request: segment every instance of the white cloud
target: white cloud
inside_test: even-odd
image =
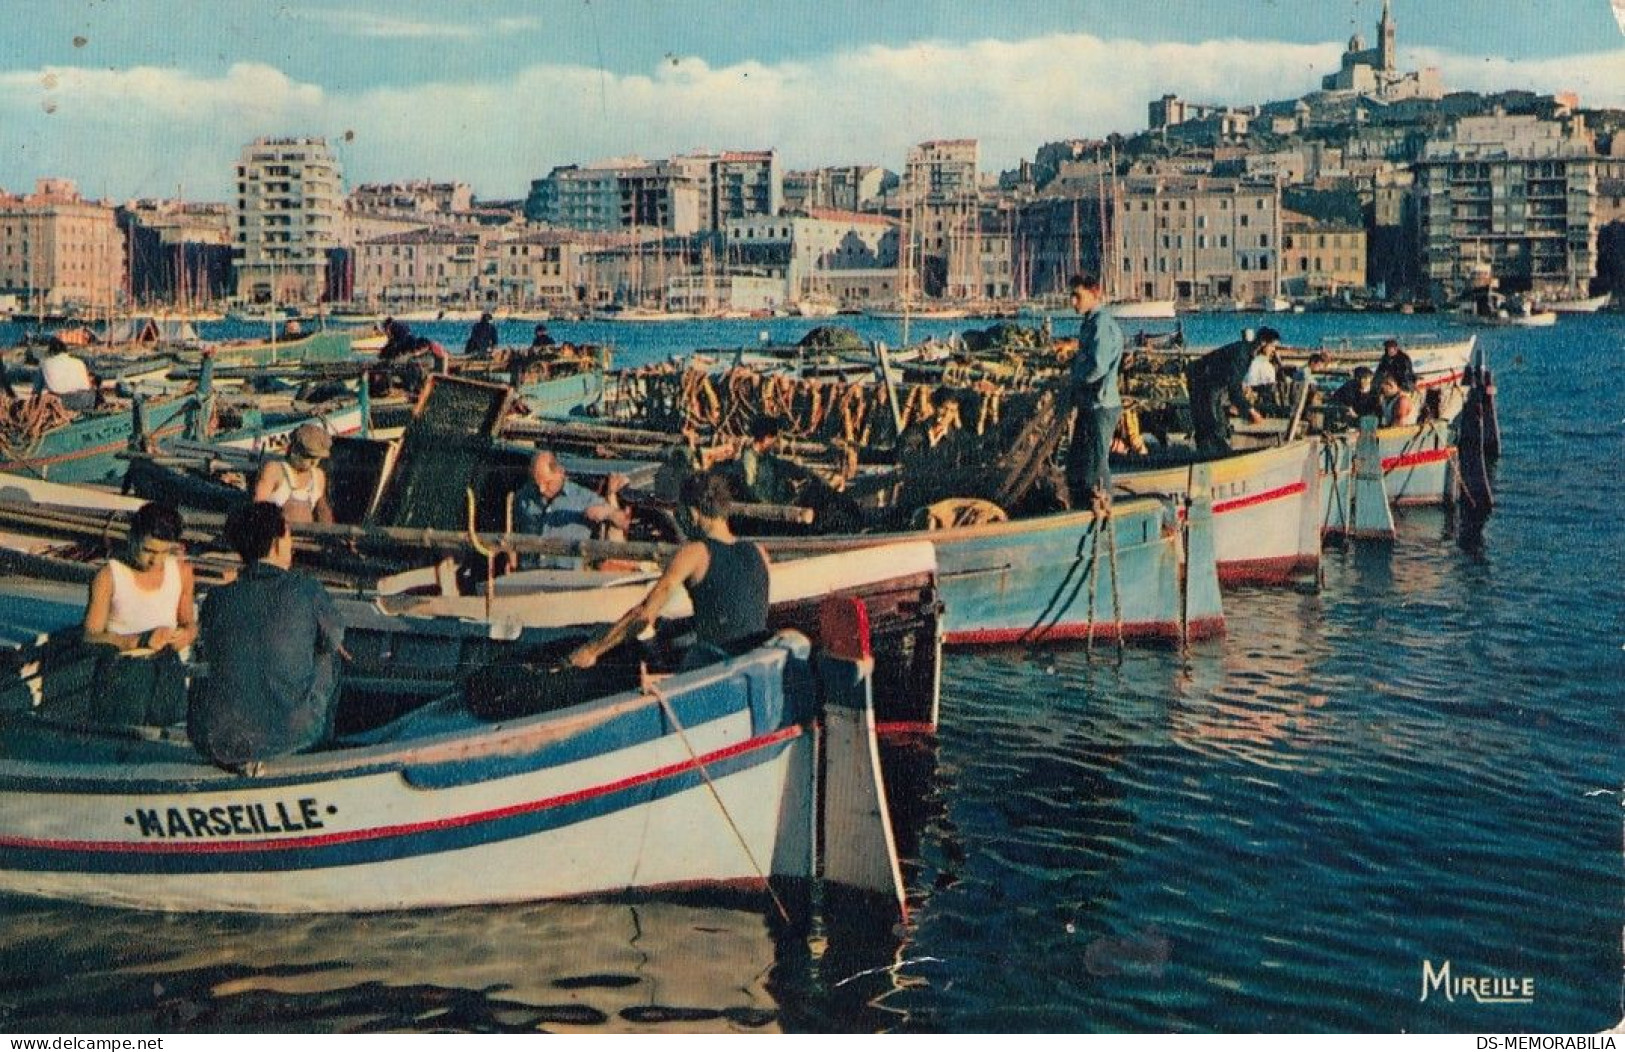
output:
[[[1538,60],[1509,61],[1503,58],[1486,56],[1466,56],[1424,49],[1406,53],[1414,57],[1416,66],[1437,66],[1448,89],[1487,92],[1522,89],[1545,93],[1573,91],[1579,94],[1582,105],[1589,107],[1625,107],[1625,61],[1618,50]]]
[[[660,157],[697,148],[777,148],[788,166],[871,162],[898,169],[910,144],[931,138],[976,137],[987,168],[1010,167],[1048,140],[1143,129],[1148,101],[1170,92],[1198,102],[1241,105],[1301,95],[1336,65],[1342,46],[1227,40],[1196,44],[1146,43],[1071,34],[1024,40],[859,48],[808,61],[713,65],[698,57],[671,56],[643,74],[618,75],[578,65],[536,65],[498,82],[426,82],[351,92],[329,91],[261,64],[241,64],[216,79],[158,67],[115,71],[68,67],[0,74],[0,115],[21,147],[0,158],[0,185],[25,186],[40,174],[103,180],[115,195],[166,192],[180,181],[198,195],[227,195],[233,163],[244,144],[261,135],[355,135],[339,149],[350,182],[414,178],[462,179],[484,196],[518,195],[555,165],[629,154]],[[1625,104],[1616,54],[1521,62],[1417,51],[1405,65],[1438,65],[1449,88],[1577,90],[1588,104]]]
[[[334,31],[362,37],[388,39],[467,39],[478,35],[478,29],[465,22],[438,22],[406,19],[360,11],[303,8],[288,12],[293,16],[319,23]]]

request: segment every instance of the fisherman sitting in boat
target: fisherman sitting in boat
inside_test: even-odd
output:
[[[464,348],[464,355],[471,358],[490,357],[498,345],[498,331],[489,312],[484,312],[471,329]]]
[[[765,638],[769,600],[769,558],[758,543],[736,539],[727,520],[731,501],[728,481],[712,471],[689,476],[683,481],[679,505],[700,538],[681,547],[646,597],[599,637],[581,646],[569,656],[572,666],[590,669],[603,655],[624,641],[636,626],[652,626],[678,583],[686,589],[692,602],[695,643],[686,651],[682,664],[688,670],[744,653]]]
[[[1354,371],[1351,379],[1342,384],[1327,400],[1332,408],[1340,407],[1356,420],[1364,416],[1380,416],[1382,409],[1382,399],[1375,389],[1373,369],[1360,365]],[[1327,424],[1338,422],[1328,418]]]
[[[1397,339],[1389,338],[1383,342],[1383,356],[1376,369],[1375,380],[1379,387],[1384,376],[1394,376],[1402,390],[1407,392],[1414,391],[1416,387],[1416,376],[1412,360],[1401,348]]]
[[[332,439],[321,423],[309,422],[299,426],[290,438],[286,459],[271,461],[262,466],[255,482],[252,499],[278,505],[289,523],[333,523],[334,515],[327,499],[327,476],[319,464],[331,454]]]
[[[1381,398],[1381,418],[1383,427],[1408,426],[1417,424],[1417,409],[1415,399],[1401,387],[1400,381],[1395,375],[1386,374],[1381,377],[1379,391]]]
[[[97,689],[91,693],[88,716],[93,723],[164,726],[182,721],[186,710],[186,674],[180,656],[197,637],[193,572],[180,545],[184,522],[174,507],[148,502],[133,515],[126,549],[103,566],[91,581],[82,637],[89,644],[108,649],[96,668]]]
[[[375,390],[381,393],[397,384],[410,393],[421,389],[430,369],[442,372],[448,360],[447,352],[440,344],[425,337],[413,335],[404,323],[392,320],[388,323],[386,344],[379,352],[379,368],[373,371],[371,382]]]
[[[332,737],[344,628],[332,599],[318,582],[292,570],[293,537],[280,507],[257,501],[239,508],[226,521],[225,538],[246,564],[235,581],[208,593],[201,609],[201,630],[209,671],[193,694],[188,715],[188,732],[194,745],[215,764],[231,767],[317,748]]]
[[[532,456],[529,467],[529,480],[514,493],[514,525],[517,532],[566,541],[583,541],[593,539],[599,526],[619,533],[610,539],[623,539],[631,521],[630,511],[619,506],[618,494],[628,481],[625,475],[611,474],[607,481],[608,498],[570,480],[554,451],[541,449]],[[542,562],[526,566],[567,569],[579,568],[582,560],[572,557],[543,558]]]
[[[48,392],[59,397],[66,408],[76,411],[89,411],[95,407],[97,399],[96,383],[85,362],[68,351],[65,343],[59,337],[51,337],[49,354],[40,363],[36,393]]]
[[[776,417],[762,416],[752,421],[749,442],[744,445],[730,469],[736,492],[750,502],[768,504],[789,504],[795,499],[795,474],[784,460],[776,454],[784,427],[783,422]]]

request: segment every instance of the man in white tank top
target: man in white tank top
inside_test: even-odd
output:
[[[85,643],[105,648],[110,660],[98,665],[97,688],[89,703],[89,719],[100,723],[166,725],[177,722],[185,715],[185,680],[179,656],[197,639],[193,573],[181,550],[182,520],[174,508],[149,502],[133,516],[127,548],[101,568],[91,582],[82,629]]]

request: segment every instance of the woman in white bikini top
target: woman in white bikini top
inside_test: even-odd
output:
[[[286,460],[267,463],[257,476],[253,496],[254,501],[275,504],[283,510],[284,517],[288,523],[333,522],[332,512],[326,499],[326,476],[319,464],[331,451],[331,438],[320,424],[308,423],[299,427],[290,439]]]

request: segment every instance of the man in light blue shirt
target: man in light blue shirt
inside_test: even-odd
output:
[[[1092,274],[1079,274],[1070,279],[1072,307],[1083,315],[1078,349],[1071,363],[1070,378],[1072,401],[1076,410],[1066,472],[1071,506],[1075,509],[1091,506],[1100,511],[1110,504],[1109,454],[1112,438],[1123,410],[1118,381],[1124,346],[1122,332],[1110,313],[1102,309],[1101,282]]]
[[[630,524],[630,512],[589,489],[571,481],[556,455],[548,450],[539,450],[531,459],[529,480],[515,492],[514,525],[517,532],[554,539],[576,541],[593,539],[597,525],[606,524],[623,532]],[[547,568],[580,568],[582,560],[572,557],[544,557],[538,565]],[[626,482],[625,476],[611,475],[610,490],[612,497]]]

